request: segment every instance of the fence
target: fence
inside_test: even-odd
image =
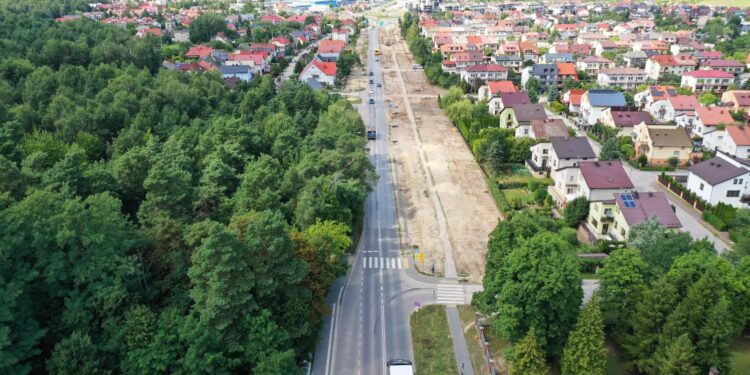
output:
[[[684,201],[698,210],[698,211],[702,212],[707,209],[706,202],[687,189],[677,178],[678,176],[667,176],[662,174],[657,177],[658,182],[667,188]],[[685,182],[687,179],[685,176]]]
[[[475,326],[477,330],[478,336],[482,349],[485,362],[487,365],[489,375],[498,375],[495,369],[495,365],[489,345],[485,337],[484,331],[484,327],[480,323],[479,314],[475,314]]]

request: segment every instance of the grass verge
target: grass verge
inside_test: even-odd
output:
[[[750,374],[750,336],[743,332],[743,335],[739,338],[737,340],[730,350],[730,367],[731,369],[729,373],[731,375]]]
[[[445,306],[439,305],[431,305],[422,308],[411,315],[410,322],[414,353],[416,373],[417,375],[442,374],[448,374],[455,373],[457,368],[455,361],[455,357],[447,319]]]
[[[458,307],[459,315],[461,320],[465,338],[470,356],[471,364],[475,374],[488,374],[488,368],[485,361],[483,351],[478,336],[476,328],[474,325],[475,311],[474,307],[470,305],[460,305]]]

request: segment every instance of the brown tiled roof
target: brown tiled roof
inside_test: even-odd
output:
[[[616,202],[625,220],[631,228],[635,225],[643,223],[652,217],[656,217],[661,226],[668,228],[679,228],[682,226],[671,205],[664,192],[640,192],[642,193],[622,194],[614,194]],[[633,204],[626,205],[623,200],[623,197],[632,198]]]
[[[693,143],[687,132],[684,128],[662,129],[647,128],[650,137],[654,146],[673,147],[692,147]]]
[[[747,173],[749,170],[738,167],[719,157],[714,157],[712,159],[696,164],[689,168],[690,172],[710,184],[715,185],[720,183]]]
[[[592,159],[596,158],[596,155],[591,147],[587,137],[552,137],[551,140],[552,147],[559,159]]]
[[[536,138],[543,138],[548,139],[552,137],[564,137],[568,135],[568,131],[562,119],[547,119],[543,120],[532,120],[531,123],[532,132]]]
[[[620,161],[583,161],[579,163],[581,175],[590,189],[623,189],[633,188],[634,186],[624,169]]]

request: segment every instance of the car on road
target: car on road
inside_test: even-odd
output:
[[[390,359],[387,363],[388,371],[389,375],[414,375],[413,369],[412,362],[408,360],[404,359]]]
[[[370,71],[369,74],[369,76],[373,76],[374,74],[374,72]]]
[[[373,89],[369,89],[368,92],[369,94],[373,94],[374,92],[374,90]]]
[[[374,104],[374,99],[372,98],[371,97],[368,101],[369,104]]]
[[[374,83],[374,80],[370,79],[372,80],[369,80],[369,83],[372,84]]]
[[[377,86],[378,87],[382,87],[382,84],[381,83],[377,83],[376,87]]]

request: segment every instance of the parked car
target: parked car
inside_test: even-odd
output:
[[[368,102],[370,104],[374,104],[374,99],[372,98],[370,98]]]

